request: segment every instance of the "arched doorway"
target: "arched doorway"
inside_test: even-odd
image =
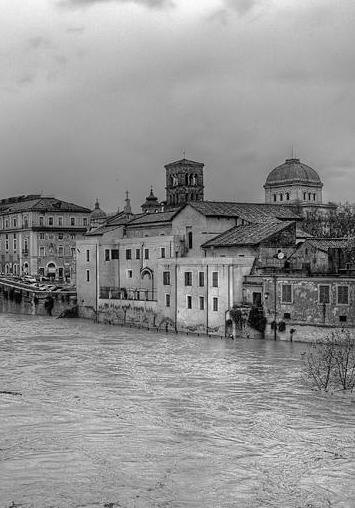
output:
[[[51,262],[47,264],[47,276],[50,280],[54,280],[56,277],[56,266],[54,262]]]
[[[23,273],[26,275],[28,275],[29,271],[29,266],[28,262],[25,262],[23,265]]]
[[[154,300],[154,277],[153,270],[148,267],[145,267],[141,269],[141,290],[143,294],[144,295],[142,299],[149,300]]]

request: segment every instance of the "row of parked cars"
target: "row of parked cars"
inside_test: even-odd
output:
[[[5,278],[10,279],[16,282],[27,285],[33,289],[39,291],[55,292],[70,291],[75,291],[75,286],[72,284],[64,283],[56,285],[50,281],[50,279],[42,276],[37,278],[33,276],[28,275],[20,276],[10,275],[6,275]]]

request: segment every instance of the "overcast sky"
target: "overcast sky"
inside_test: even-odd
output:
[[[355,201],[355,0],[32,0],[2,0],[0,22],[0,84],[1,196],[42,192],[92,207],[97,196],[106,212],[123,207],[125,189],[129,191],[136,212],[152,185],[160,200],[165,198],[164,164],[185,157],[205,163],[205,198],[216,200],[263,201],[263,183],[269,171],[290,156],[292,144],[298,157],[318,171],[324,184],[324,200]]]

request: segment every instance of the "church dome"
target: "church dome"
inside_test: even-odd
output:
[[[101,211],[100,206],[98,200],[96,200],[95,207],[93,211],[91,212],[90,217],[91,220],[97,220],[104,219],[106,218],[106,214],[102,209]]]
[[[296,158],[286,159],[286,160],[283,164],[279,165],[270,172],[266,180],[265,187],[298,183],[321,187],[322,185],[319,175],[314,169],[307,165],[299,161],[301,160]]]

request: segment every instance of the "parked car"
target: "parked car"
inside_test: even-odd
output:
[[[26,282],[31,283],[35,283],[37,282],[36,278],[35,278],[31,276],[24,276],[23,279],[24,283],[26,280]]]

